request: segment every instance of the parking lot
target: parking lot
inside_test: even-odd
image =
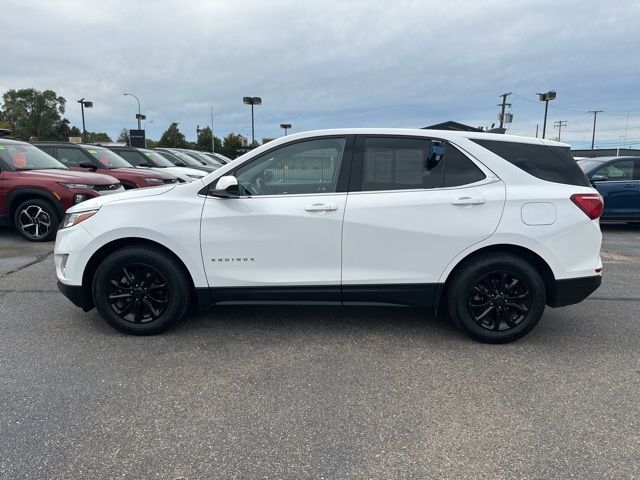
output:
[[[124,478],[128,479],[263,478],[640,478],[640,226],[604,225],[604,285],[582,304],[546,312],[538,328],[518,343],[494,346],[476,343],[427,312],[407,309],[362,308],[228,307],[190,315],[179,327],[163,335],[145,338],[122,335],[105,324],[94,311],[84,314],[56,290],[51,243],[27,243],[10,229],[0,228],[0,478]]]

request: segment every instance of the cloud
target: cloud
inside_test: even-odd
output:
[[[0,77],[0,91],[23,87],[49,88],[68,99],[67,114],[73,124],[80,125],[77,98],[93,99],[95,108],[87,113],[87,128],[116,134],[124,127],[135,128],[136,100],[121,94],[128,90],[140,97],[143,111],[152,122],[148,136],[157,139],[170,122],[177,121],[188,138],[194,138],[196,125],[209,125],[210,105],[214,106],[216,135],[251,132],[249,108],[241,103],[242,95],[262,96],[264,105],[255,108],[257,137],[278,135],[280,122],[293,123],[293,131],[346,126],[419,126],[451,119],[485,127],[497,121],[499,94],[512,90],[513,133],[534,134],[536,124],[541,124],[543,110],[534,93],[555,88],[559,98],[550,104],[548,131],[553,131],[552,122],[560,119],[569,121],[562,139],[589,143],[591,118],[586,112],[595,108],[606,110],[599,120],[601,141],[616,141],[624,132],[627,110],[631,110],[627,137],[640,139],[640,102],[637,97],[638,67],[636,45],[640,44],[640,4],[631,0],[608,3],[593,0],[556,2],[550,1],[359,1],[246,0],[206,2],[142,1],[9,1],[3,12],[3,35],[6,45]]]

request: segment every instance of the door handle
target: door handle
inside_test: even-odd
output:
[[[483,204],[485,203],[485,199],[481,198],[465,197],[461,197],[451,202],[454,205],[478,205]]]
[[[311,204],[313,205],[309,205],[305,206],[305,211],[312,212],[318,212],[335,211],[337,210],[337,206],[328,204]]]

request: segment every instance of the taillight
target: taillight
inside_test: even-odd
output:
[[[575,194],[570,197],[571,201],[577,206],[592,220],[600,217],[603,212],[604,206],[603,198],[598,194],[590,193],[588,194]]]

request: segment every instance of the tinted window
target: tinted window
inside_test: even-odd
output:
[[[87,148],[87,152],[92,156],[99,161],[103,168],[130,168],[133,166],[121,157],[104,147],[98,147],[92,146]]]
[[[480,181],[486,178],[484,174],[472,161],[456,148],[450,144],[447,144],[443,159],[444,167],[444,187],[452,187],[465,185]]]
[[[241,187],[241,192],[250,195],[273,195],[327,193],[336,191],[337,180],[345,145],[345,138],[333,138],[306,141],[297,143],[273,150],[237,170],[235,174]]]
[[[595,171],[593,175],[602,175],[607,177],[611,181],[619,181],[634,180],[633,172],[634,164],[633,160],[623,160],[610,163]]]
[[[115,153],[126,160],[131,164],[137,167],[141,163],[147,160],[137,152],[133,151],[121,150],[114,150],[114,154]]]
[[[394,138],[366,138],[364,142],[362,176],[362,190],[367,191],[409,189],[436,188],[442,186],[442,164],[441,159],[444,148],[440,142],[432,142],[426,139]]]
[[[57,157],[59,161],[66,165],[70,167],[76,167],[82,162],[86,162],[93,163],[81,150],[77,148],[67,147],[57,147]]]
[[[571,155],[568,147],[552,147],[540,144],[520,143],[479,139],[474,139],[473,141],[533,176],[551,182],[583,186],[590,186],[589,181]]]

